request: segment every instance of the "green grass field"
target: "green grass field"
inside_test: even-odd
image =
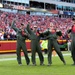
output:
[[[45,57],[45,62],[44,63],[45,65],[44,66],[40,66],[39,64],[39,60],[40,59],[36,58],[37,66],[30,66],[32,65],[28,66],[27,66],[25,61],[23,56],[22,59],[22,64],[24,65],[20,66],[18,65],[16,59],[16,54],[7,54],[3,55],[5,54],[2,55],[1,53],[0,58],[0,75],[75,75],[75,66],[70,65],[73,63],[73,62],[70,55],[64,56],[65,59],[67,64],[65,65],[63,65],[63,64],[60,60],[58,56],[56,56],[52,57],[52,65],[51,66],[47,66],[47,57]],[[70,53],[68,52],[63,52],[63,54]],[[9,59],[11,60],[6,60],[4,59]],[[10,59],[11,57],[13,60]],[[31,62],[30,64],[32,64]],[[29,55],[30,57],[30,54]]]

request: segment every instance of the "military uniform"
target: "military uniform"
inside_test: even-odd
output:
[[[23,50],[26,61],[26,64],[29,65],[30,61],[29,57],[28,56],[26,45],[25,41],[26,39],[26,37],[22,35],[22,31],[18,28],[16,28],[15,24],[14,26],[15,22],[14,20],[12,23],[11,29],[12,27],[17,33],[16,32],[17,40],[17,49],[16,47],[17,58],[18,64],[22,64],[21,59],[21,48]]]
[[[73,25],[71,29],[68,30],[68,33],[71,33],[71,41],[72,39],[71,44],[71,53],[73,61],[74,62],[73,65],[75,65],[75,25]]]
[[[57,42],[57,36],[58,34],[61,35],[61,34],[55,32],[52,33],[50,30],[47,31],[42,34],[46,35],[46,37],[48,40],[48,65],[51,65],[52,63],[52,49],[53,47],[60,58],[62,62],[63,61],[64,64],[66,64],[62,54],[60,50],[59,46]]]
[[[40,39],[40,34],[37,33],[37,35],[35,31],[34,33],[34,31],[30,29],[29,24],[27,26],[27,29],[30,35],[31,45],[32,57],[32,61],[33,65],[36,65],[36,61],[35,57],[36,51],[38,53],[40,61],[40,65],[43,65],[44,59],[44,57],[43,57],[40,45],[40,41],[39,43]]]

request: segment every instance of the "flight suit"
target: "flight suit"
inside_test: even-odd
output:
[[[25,41],[26,39],[26,37],[22,35],[22,31],[18,28],[15,26],[15,21],[13,21],[12,24],[11,28],[12,28],[16,31],[17,41],[17,49],[16,47],[17,58],[18,64],[22,64],[21,59],[21,48],[23,50],[25,59],[26,59],[26,64],[29,65],[30,61],[29,57],[28,56],[26,45]]]
[[[74,62],[73,65],[75,65],[75,25],[73,25],[71,29],[68,30],[68,33],[71,33],[71,41],[72,39],[71,44],[71,53],[73,61]]]
[[[71,45],[71,50],[72,58],[75,66],[75,33],[71,33],[72,37],[70,38],[72,38]]]
[[[38,53],[40,61],[40,65],[43,65],[44,59],[40,45],[40,36],[41,38],[40,34],[36,34],[32,29],[31,31],[29,24],[27,26],[27,30],[29,33],[30,34],[31,46],[32,56],[32,60],[31,58],[33,65],[36,65],[36,61],[35,57],[36,51]]]
[[[51,33],[49,30],[45,32],[42,34],[46,35],[46,37],[48,40],[48,65],[51,65],[52,63],[52,49],[53,47],[60,58],[62,62],[63,61],[64,64],[66,64],[62,54],[59,47],[57,40],[57,34],[61,35],[59,33],[55,33],[57,32]]]

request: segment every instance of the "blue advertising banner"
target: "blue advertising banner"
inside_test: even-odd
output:
[[[63,12],[64,15],[75,15],[75,12]]]

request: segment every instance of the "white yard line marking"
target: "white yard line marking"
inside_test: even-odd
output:
[[[7,61],[12,60],[16,60],[16,58],[2,58],[4,59],[0,59],[0,61]],[[64,56],[68,56],[72,54],[68,53],[67,54],[63,54]],[[47,55],[44,55],[44,57],[47,57]],[[57,54],[54,56],[59,56]],[[25,59],[23,56],[22,59]],[[31,58],[31,56],[28,57]],[[35,57],[38,58],[38,56]],[[52,56],[53,56],[53,55],[52,54]]]

